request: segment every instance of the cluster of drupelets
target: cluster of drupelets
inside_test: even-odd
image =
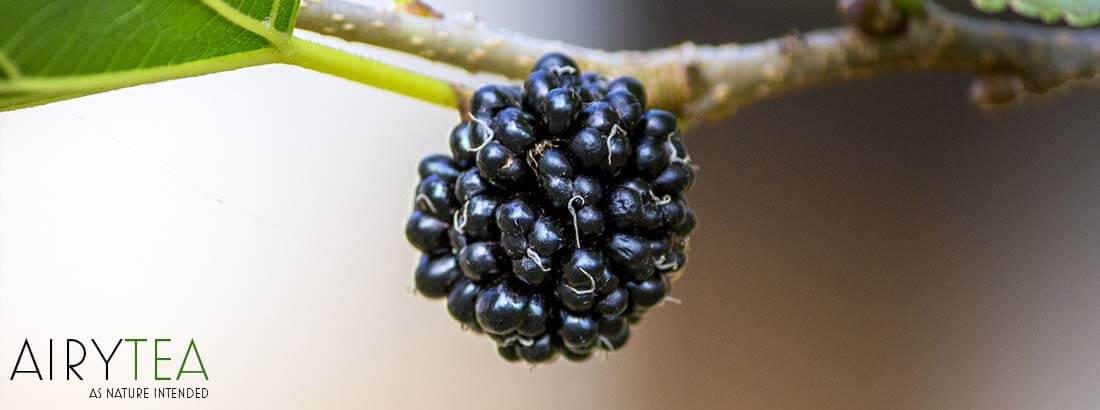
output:
[[[677,130],[676,118],[666,111],[645,109],[646,97],[644,86],[630,76],[609,80],[595,73],[581,73],[573,60],[555,52],[540,58],[522,87],[490,85],[479,88],[470,101],[470,119],[457,125],[450,134],[451,156],[433,155],[421,160],[413,214],[406,227],[406,236],[424,254],[414,276],[418,292],[433,299],[446,297],[449,313],[467,328],[490,335],[503,358],[537,364],[551,361],[560,353],[571,360],[586,360],[596,349],[617,350],[629,339],[631,325],[668,296],[671,276],[685,265],[687,240],[697,221],[683,195],[691,186],[695,173]]]

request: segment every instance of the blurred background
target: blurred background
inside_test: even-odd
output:
[[[87,399],[89,386],[128,386],[124,363],[111,382],[0,381],[0,403],[6,408],[384,408],[1090,409],[1100,406],[1100,190],[1099,89],[1087,86],[987,113],[967,103],[968,77],[940,73],[902,74],[814,88],[761,102],[724,121],[699,128],[685,139],[701,171],[690,197],[702,223],[693,238],[689,268],[672,293],[684,303],[651,311],[624,350],[580,365],[563,361],[533,370],[500,361],[488,339],[461,332],[442,306],[409,293],[416,254],[402,239],[420,156],[447,150],[446,137],[456,113],[295,67],[270,66],[138,87],[0,115],[0,371],[8,372],[25,337],[41,345],[47,338],[171,337],[176,358],[194,337],[209,372],[211,397],[205,401],[110,402]],[[432,0],[445,13],[474,11],[491,25],[606,49],[657,47],[689,40],[706,43],[755,41],[787,32],[836,25],[832,1],[743,2],[652,0],[513,2]],[[969,6],[958,0],[947,5],[961,11]]]

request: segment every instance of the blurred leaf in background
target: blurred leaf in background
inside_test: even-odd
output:
[[[1023,16],[1040,19],[1047,23],[1056,23],[1064,19],[1070,26],[1083,27],[1093,26],[1100,23],[1100,0],[972,0],[973,5],[984,12],[999,12],[1009,8]]]

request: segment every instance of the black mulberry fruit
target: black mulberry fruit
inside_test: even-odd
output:
[[[697,221],[684,196],[693,183],[695,171],[677,129],[676,117],[666,111],[647,109],[644,85],[632,77],[608,79],[595,73],[581,73],[575,60],[554,52],[538,60],[522,87],[498,85],[480,87],[471,98],[469,118],[452,129],[449,140],[452,155],[431,155],[420,161],[412,215],[405,227],[408,241],[423,254],[414,276],[418,291],[429,298],[445,298],[448,312],[466,328],[490,336],[504,360],[546,363],[560,355],[572,361],[588,359],[596,349],[617,350],[628,341],[632,324],[667,297],[671,279],[686,263],[686,243]]]

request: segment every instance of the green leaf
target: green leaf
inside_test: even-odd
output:
[[[1018,14],[1028,17],[1039,19],[1047,23],[1053,24],[1063,20],[1071,26],[1086,27],[1100,24],[1100,0],[971,0],[975,7],[986,12],[1000,12],[1009,7]]]
[[[284,61],[292,44],[291,34],[299,5],[299,0],[0,0],[0,111],[35,105],[138,84],[229,70],[243,67]]]

